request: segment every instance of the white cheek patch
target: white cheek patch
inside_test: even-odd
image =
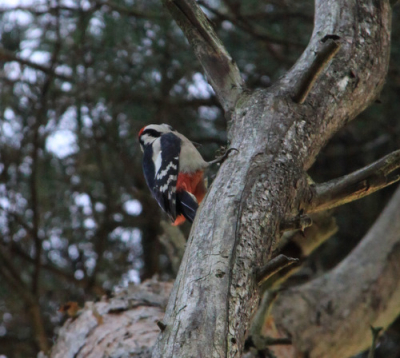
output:
[[[141,139],[145,145],[151,144],[155,140],[154,137],[149,136],[148,134],[145,134],[141,136]]]

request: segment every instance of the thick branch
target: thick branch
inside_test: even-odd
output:
[[[374,101],[383,85],[387,69],[390,40],[390,8],[388,0],[379,2],[379,6],[353,0],[317,0],[314,32],[308,47],[291,71],[270,88],[242,94],[232,112],[228,136],[231,146],[239,150],[238,155],[229,157],[222,165],[196,216],[163,322],[168,326],[160,335],[153,352],[153,357],[239,357],[243,351],[245,338],[250,328],[250,322],[258,306],[260,295],[253,268],[264,266],[270,260],[273,247],[280,239],[280,221],[301,209],[308,186],[304,173],[313,163],[317,154],[335,132]],[[344,40],[337,58],[321,75],[309,95],[305,105],[298,105],[291,100],[293,87],[313,62],[322,36],[336,33]],[[189,28],[184,31],[196,50],[196,44],[203,45],[210,51],[214,50],[180,12],[173,16]],[[171,12],[177,11],[172,1],[167,1]]]
[[[316,212],[333,208],[364,197],[373,193],[376,191],[396,182],[400,179],[400,173],[398,169],[400,168],[400,149],[388,155],[368,166],[346,176],[321,184],[316,185],[315,190],[315,195],[306,208],[306,212]]]
[[[275,322],[282,330],[283,335],[290,334],[297,349],[302,352],[307,352],[309,357],[326,357],[335,358],[350,357],[367,348],[370,343],[370,325],[375,327],[380,326],[387,328],[400,312],[400,283],[398,279],[400,271],[400,190],[398,188],[392,199],[365,237],[344,261],[329,273],[306,284],[282,292],[277,298],[271,312]]]
[[[186,36],[200,62],[205,70],[207,77],[217,96],[225,112],[230,112],[234,107],[236,102],[244,88],[244,84],[241,78],[240,73],[235,63],[230,56],[217,36],[209,21],[200,8],[194,0],[162,0]]]

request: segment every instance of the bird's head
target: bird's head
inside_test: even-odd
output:
[[[139,131],[138,136],[139,142],[141,146],[142,152],[146,145],[148,145],[152,143],[158,138],[162,135],[166,133],[176,131],[170,125],[164,124],[152,124],[144,127]]]

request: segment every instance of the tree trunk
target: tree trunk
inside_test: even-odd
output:
[[[323,146],[334,133],[376,99],[383,85],[388,65],[390,38],[390,1],[317,0],[314,31],[308,47],[296,64],[282,79],[266,90],[248,91],[235,85],[235,93],[225,103],[229,127],[228,135],[231,147],[237,148],[239,153],[231,156],[222,166],[196,217],[177,279],[170,298],[164,322],[168,326],[160,335],[153,352],[153,357],[240,357],[251,318],[258,306],[260,295],[254,271],[268,262],[273,248],[280,238],[280,224],[287,218],[296,215],[314,199],[315,191],[307,183],[305,173]],[[223,97],[228,84],[236,75],[235,70],[225,68],[225,73],[207,70],[214,65],[209,59],[214,58],[216,63],[225,55],[215,43],[215,36],[205,36],[203,32],[212,32],[194,1],[166,0],[166,4],[184,31],[207,72],[222,79],[211,81],[219,98]],[[304,104],[295,103],[292,98],[304,90],[308,75],[326,41],[339,41],[342,48],[326,68],[316,73],[308,88]]]
[[[290,358],[299,357],[299,352],[308,357],[350,357],[368,347],[371,341],[370,326],[386,328],[400,311],[400,215],[400,187],[384,211],[359,245],[332,271],[304,285],[280,292],[273,306],[269,318],[262,313],[261,319],[264,324],[263,335],[274,338],[291,337],[293,345],[276,346],[270,347],[278,358]],[[163,320],[163,309],[171,288],[171,283],[165,283],[149,280],[138,286],[132,286],[120,292],[116,297],[96,303],[87,303],[78,316],[68,320],[60,330],[57,342],[52,349],[51,358],[93,358],[105,355],[110,358],[115,357],[150,357],[153,345],[160,330],[156,325],[157,320]]]

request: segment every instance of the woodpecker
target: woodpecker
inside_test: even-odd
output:
[[[144,127],[139,132],[138,137],[143,155],[143,171],[148,186],[153,196],[157,201],[161,208],[168,214],[174,225],[180,225],[186,220],[192,223],[194,219],[199,205],[203,199],[206,193],[206,187],[204,177],[204,170],[211,164],[219,162],[226,158],[229,153],[233,148],[227,151],[224,156],[210,162],[206,162],[190,140],[178,132],[169,125],[165,124],[156,125],[152,124]]]

